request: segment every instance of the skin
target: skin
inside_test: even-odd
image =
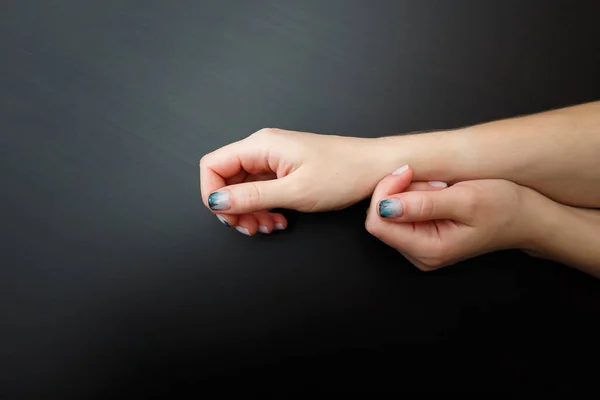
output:
[[[413,170],[409,168],[400,174],[387,176],[377,186],[373,194],[365,225],[370,233],[385,243],[401,252],[410,262],[423,271],[431,271],[485,253],[512,248],[521,249],[532,255],[556,260],[600,278],[600,251],[596,245],[600,224],[600,212],[567,206],[555,202],[531,189],[506,180],[495,179],[466,181],[444,188],[432,187],[413,190]],[[391,210],[381,205],[395,203]]]
[[[426,270],[479,254],[503,248],[521,248],[533,254],[540,254],[594,274],[600,268],[592,249],[596,247],[591,241],[598,236],[598,211],[586,208],[600,207],[600,170],[597,166],[597,158],[600,153],[600,101],[577,106],[447,131],[369,139],[309,133],[267,128],[206,155],[200,161],[201,194],[204,204],[230,226],[245,234],[267,233],[286,228],[288,223],[282,214],[269,212],[276,207],[306,212],[317,212],[343,209],[372,195],[374,200],[391,171],[402,165],[409,165],[410,183],[398,192],[421,192],[410,196],[426,196],[441,191],[454,196],[454,210],[460,210],[460,204],[486,209],[477,216],[495,221],[495,213],[479,204],[497,205],[496,213],[502,215],[514,211],[530,224],[506,224],[494,225],[474,220],[482,233],[477,237],[489,237],[486,245],[470,241],[464,227],[447,231],[462,242],[461,252],[444,247],[427,261],[424,254],[390,239],[380,228],[385,225],[392,233],[402,221],[388,221],[372,233],[411,258],[412,262]],[[446,221],[471,226],[456,216],[419,221]],[[450,188],[439,188],[426,182],[435,180],[448,183]],[[531,223],[545,227],[530,233]],[[524,204],[515,210],[515,199]],[[505,238],[520,238],[509,242]],[[371,207],[371,213],[379,211]]]

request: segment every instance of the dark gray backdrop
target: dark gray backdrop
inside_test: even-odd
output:
[[[289,213],[290,229],[287,233],[249,238],[223,227],[200,203],[197,162],[202,155],[265,126],[370,137],[413,131],[455,127],[598,99],[600,92],[600,46],[594,2],[506,1],[130,1],[3,1],[0,5],[0,240],[0,392],[7,394],[99,394],[129,388],[151,392],[214,384],[222,388],[315,388],[360,390],[572,388],[585,382],[594,370],[580,364],[594,355],[600,330],[593,326],[600,303],[600,283],[586,275],[514,252],[493,253],[428,275],[416,270],[396,252],[369,236],[363,228],[365,203],[342,212],[311,215]]]

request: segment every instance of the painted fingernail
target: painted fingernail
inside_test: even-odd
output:
[[[276,223],[275,225],[275,229],[278,230],[283,230],[285,229],[282,223]]]
[[[447,183],[440,181],[430,181],[428,182],[431,186],[439,188],[444,188],[448,186]]]
[[[235,229],[239,232],[245,235],[250,236],[249,230],[245,228],[237,225]]]
[[[409,167],[408,165],[404,165],[392,172],[392,175],[400,175],[407,171]]]
[[[267,227],[263,225],[261,225],[258,227],[258,231],[264,234],[269,234],[269,231]]]
[[[208,202],[210,209],[215,210],[226,210],[230,208],[231,204],[230,197],[230,193],[227,191],[218,191],[210,194],[208,198]]]
[[[389,218],[398,217],[402,216],[403,210],[403,206],[401,201],[396,199],[390,199],[386,200],[382,200],[379,204],[379,215],[383,218]]]
[[[228,227],[230,226],[228,222],[223,216],[219,215],[217,215],[217,217],[221,223]]]

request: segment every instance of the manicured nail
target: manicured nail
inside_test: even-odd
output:
[[[398,217],[402,216],[403,212],[403,206],[401,201],[397,199],[390,199],[386,200],[382,200],[379,204],[379,215],[383,218],[389,218]]]
[[[219,215],[217,215],[217,217],[221,223],[222,223],[226,226],[228,227],[230,226],[228,222],[223,216]]]
[[[227,191],[218,191],[210,194],[208,198],[208,202],[210,209],[215,210],[226,210],[230,208],[231,204],[230,197],[230,193]]]
[[[278,230],[283,230],[285,229],[282,223],[276,223],[275,225],[275,229]]]
[[[392,175],[400,175],[407,171],[409,167],[408,165],[404,165],[392,172]]]
[[[269,231],[267,227],[263,225],[261,225],[258,227],[258,231],[264,234],[269,234]]]
[[[250,236],[249,230],[245,228],[237,225],[235,229],[239,232],[245,235]]]
[[[439,188],[444,188],[448,186],[447,183],[440,181],[430,181],[428,182],[431,186]]]

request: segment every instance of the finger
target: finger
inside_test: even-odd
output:
[[[367,211],[367,215],[365,226],[368,232],[386,244],[400,251],[409,252],[414,252],[417,247],[421,247],[424,241],[414,229],[412,223],[403,224],[391,223],[382,218],[378,214],[378,206],[379,200],[395,193],[401,192],[410,186],[412,175],[412,168],[404,166],[400,168],[380,181],[373,193],[370,205]]]
[[[410,186],[412,175],[412,169],[408,166],[402,166],[389,175],[382,179],[375,188],[372,195],[370,204],[367,210],[367,217],[365,225],[368,231],[377,237],[376,231],[377,233],[380,229],[382,221],[377,212],[379,200],[388,196],[399,192]]]
[[[408,192],[395,195],[389,196],[379,201],[377,205],[377,210],[380,217],[389,221],[400,222],[407,222],[428,221],[444,219],[449,219],[461,222],[463,219],[468,217],[467,202],[463,193],[449,189],[448,190],[434,191]]]
[[[411,183],[413,171],[408,165],[406,165],[399,168],[391,174],[382,179],[375,188],[373,192],[372,199],[380,199],[405,190]]]
[[[251,236],[255,235],[258,230],[258,223],[254,215],[250,214],[245,214],[240,216],[239,215],[237,227],[236,225],[235,228],[236,230],[244,235]]]
[[[439,181],[433,181],[431,182],[414,182],[409,185],[404,191],[408,192],[409,191],[430,191],[441,190],[447,187],[446,183]],[[368,215],[370,211],[370,206],[366,210],[366,214]]]
[[[243,180],[246,182],[262,181],[276,179],[277,177],[276,173],[265,173],[261,174],[249,175]],[[227,182],[232,185],[234,182]],[[235,182],[236,183],[241,183],[239,182]]]
[[[224,225],[227,227],[233,227],[237,225],[238,223],[238,216],[236,215],[226,215],[216,214],[217,219]]]
[[[424,250],[430,242],[430,238],[423,234],[423,232],[414,228],[412,223],[393,223],[380,219],[373,207],[370,215],[367,217],[366,226],[367,231],[385,244],[401,252],[409,254],[422,254]]]
[[[258,225],[258,232],[265,234],[270,234],[274,229],[274,224],[273,219],[270,213],[266,211],[257,212],[253,213],[253,214],[257,221]]]
[[[447,183],[440,181],[431,181],[427,182],[412,182],[403,192],[418,191],[438,191],[444,189],[448,187]],[[367,216],[369,214],[370,206],[366,212]],[[394,194],[393,192],[389,194]]]
[[[277,231],[285,230],[288,226],[288,222],[286,218],[283,214],[279,213],[270,213],[274,223],[274,229]]]
[[[429,182],[413,182],[404,190],[405,192],[412,191],[433,191],[446,189],[448,185],[444,182],[438,181],[431,181]],[[394,194],[393,192],[389,194]]]
[[[246,214],[276,208],[292,208],[293,203],[297,201],[296,188],[294,184],[296,176],[292,175],[278,179],[256,182],[246,182],[235,185],[226,186],[210,194],[207,198],[207,203],[209,208],[214,211],[225,214]]]
[[[204,156],[200,162],[200,181],[201,193],[204,204],[208,207],[208,196],[215,191],[227,185],[227,180],[240,175],[245,171],[250,174],[257,174],[270,173],[274,172],[269,164],[268,152],[267,148],[252,140],[245,139],[240,141],[229,144]]]
[[[229,185],[237,184],[246,181],[250,176],[247,171],[243,170],[242,170],[230,178],[225,179],[226,184]]]

